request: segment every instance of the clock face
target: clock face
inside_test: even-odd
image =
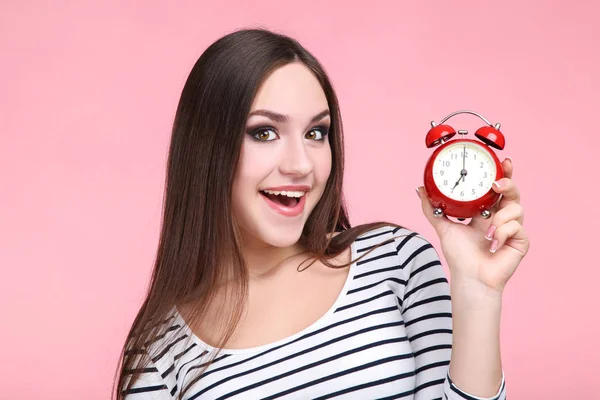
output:
[[[473,143],[466,142],[458,143],[449,145],[437,155],[433,165],[433,175],[435,184],[444,195],[455,200],[462,201],[470,201],[478,199],[487,193],[491,188],[496,176],[496,166],[494,161],[490,155],[488,150],[481,146]]]

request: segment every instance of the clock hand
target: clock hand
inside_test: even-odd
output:
[[[459,183],[461,179],[462,179],[464,183],[464,178],[467,174],[466,168],[461,171],[461,176],[455,184],[453,188],[451,189],[451,193],[452,193],[454,189]]]
[[[455,184],[453,188],[451,190],[452,193],[453,191],[459,183],[462,178],[463,182],[465,181],[465,176],[467,175],[467,171],[465,167],[466,153],[466,144],[463,148],[463,167],[461,171],[461,175],[458,180]]]
[[[461,179],[463,179],[464,174],[463,176],[462,172],[461,170],[461,176],[457,181],[454,186],[451,190],[452,193],[455,187],[456,189],[456,187],[459,183]]]
[[[461,172],[461,176],[463,180],[463,182],[465,181],[466,171],[465,167],[466,149],[466,144],[463,149],[463,170]]]

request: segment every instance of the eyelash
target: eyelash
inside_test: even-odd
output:
[[[248,133],[253,139],[259,142],[268,142],[273,140],[261,140],[255,137],[258,134],[265,131],[273,131],[277,134],[276,129],[270,126],[264,126],[266,127],[261,127],[257,129],[251,129]],[[324,141],[327,136],[329,132],[328,128],[324,126],[317,126],[312,128],[309,132],[311,132],[315,130],[319,130],[322,134],[322,138],[313,140],[317,142]]]

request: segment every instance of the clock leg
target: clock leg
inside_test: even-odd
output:
[[[481,211],[481,214],[482,218],[487,219],[491,216],[491,212],[489,210],[485,209],[486,210]]]
[[[442,209],[440,208],[435,208],[433,212],[435,217],[442,217],[444,213]]]

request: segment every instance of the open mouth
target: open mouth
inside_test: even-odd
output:
[[[296,206],[299,202],[301,197],[305,195],[305,191],[278,191],[264,190],[260,193],[266,197],[273,202],[282,206],[292,208]]]

